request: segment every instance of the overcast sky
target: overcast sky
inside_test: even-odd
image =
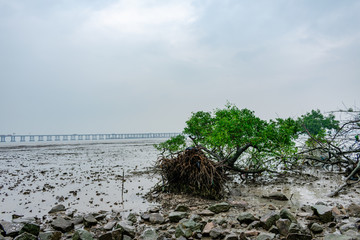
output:
[[[313,109],[325,111],[360,105],[360,0],[342,0],[198,0],[57,0],[0,0],[0,134],[113,133],[152,132],[181,132],[192,112],[202,110],[209,111],[224,106],[228,100],[241,108],[250,108],[261,118],[296,117]]]

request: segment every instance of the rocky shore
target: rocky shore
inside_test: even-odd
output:
[[[124,212],[108,211],[101,211],[93,213],[81,214],[62,205],[54,206],[42,219],[36,218],[29,218],[25,216],[13,215],[12,221],[0,221],[0,227],[1,231],[0,240],[7,239],[23,240],[27,239],[52,240],[66,239],[83,240],[97,239],[101,240],[134,239],[154,240],[159,239],[218,239],[235,240],[256,239],[260,240],[271,239],[287,239],[291,240],[302,239],[322,239],[326,240],[339,239],[360,239],[360,203],[353,203],[347,206],[318,202],[313,205],[304,205],[296,209],[288,207],[278,208],[272,204],[272,200],[279,201],[289,201],[280,192],[265,196],[269,203],[261,206],[255,206],[248,202],[242,201],[233,201],[217,202],[193,198],[191,202],[187,196],[163,194],[159,197],[162,203],[157,207],[153,207],[142,213],[131,212],[125,216]]]

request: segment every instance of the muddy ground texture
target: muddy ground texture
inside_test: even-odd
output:
[[[114,239],[256,239],[360,239],[360,209],[359,186],[349,189],[339,197],[333,198],[324,197],[315,199],[311,196],[307,200],[301,195],[309,187],[329,190],[335,187],[329,185],[337,175],[324,173],[319,177],[307,175],[286,176],[270,181],[260,181],[243,183],[233,183],[229,185],[230,192],[226,198],[221,201],[215,201],[181,195],[168,194],[164,193],[148,195],[148,200],[154,202],[157,206],[151,206],[145,211],[132,211],[116,210],[81,213],[75,209],[59,204],[53,207],[49,212],[41,218],[23,216],[14,214],[11,221],[1,221],[1,239],[99,239],[103,240]],[[304,191],[300,194],[296,191]]]
[[[0,239],[45,239],[49,240],[66,239],[99,239],[103,240],[122,239],[228,239],[360,239],[360,185],[342,191],[340,196],[332,198],[326,196],[343,183],[343,176],[321,170],[269,178],[249,180],[245,183],[240,181],[237,175],[233,175],[228,187],[228,195],[220,201],[207,200],[199,198],[165,193],[144,196],[159,179],[150,169],[157,154],[152,147],[152,143],[127,142],[122,145],[116,144],[85,146],[86,145],[14,148],[1,151],[0,201]]]

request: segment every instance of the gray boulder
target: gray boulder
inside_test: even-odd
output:
[[[217,214],[217,213],[224,212],[228,212],[231,207],[231,205],[225,202],[221,202],[223,203],[218,203],[213,205],[208,208],[211,211]]]
[[[212,229],[211,230],[209,234],[212,239],[222,239],[225,235],[225,234],[224,230],[217,227],[216,227]]]
[[[17,237],[15,236],[19,235],[20,230],[23,228],[24,224],[22,223],[14,223],[5,221],[1,221],[0,224],[0,229],[2,228],[4,232],[5,236],[13,237]]]
[[[149,219],[150,222],[156,224],[160,224],[165,222],[165,219],[163,215],[159,213],[151,213]]]
[[[50,232],[43,232],[39,233],[38,238],[40,240],[60,240],[62,236],[62,233],[59,231],[52,231]]]
[[[284,236],[287,236],[289,232],[290,224],[291,226],[291,221],[288,219],[280,219],[276,221],[276,225],[278,229],[280,234]]]
[[[179,222],[181,219],[189,217],[187,216],[189,215],[185,212],[180,212],[174,211],[176,212],[171,212],[168,217],[169,217],[170,222]]]
[[[191,236],[192,236],[193,232],[197,231],[199,232],[202,230],[203,226],[203,224],[202,223],[198,223],[192,220],[182,219],[180,222],[177,226],[175,232],[175,237],[178,238],[182,236],[188,238]]]
[[[185,212],[189,211],[189,207],[184,205],[180,205],[182,204],[178,205],[177,205],[175,209],[176,212]]]
[[[155,229],[151,228],[148,228],[144,230],[140,237],[140,239],[145,240],[157,240],[158,238],[158,234],[157,234]]]
[[[239,240],[239,238],[235,233],[231,232],[229,234],[225,236],[225,240]]]
[[[14,240],[37,240],[37,237],[29,233],[25,232],[15,237]]]
[[[271,212],[262,217],[261,218],[260,220],[261,224],[264,229],[268,230],[272,227],[271,226],[275,225],[276,221],[280,218],[280,215],[274,211],[272,212]]]
[[[90,232],[87,231],[82,229],[79,229],[78,231],[77,229],[73,235],[72,240],[93,240],[93,237]]]
[[[89,214],[85,215],[83,219],[83,224],[84,222],[85,227],[89,227],[94,226],[96,225],[98,221],[96,219],[92,214]]]
[[[47,213],[54,213],[62,211],[65,211],[66,209],[64,205],[62,204],[60,204],[55,206]]]
[[[252,214],[247,212],[243,212],[238,215],[237,219],[240,223],[244,223],[249,224],[253,222],[254,221],[259,220]]]
[[[288,219],[292,222],[297,222],[297,221],[295,217],[288,209],[284,208],[282,210],[281,208],[280,214],[280,218],[287,219]]]
[[[129,235],[133,237],[134,237],[136,233],[136,229],[132,224],[130,221],[124,221],[126,220],[122,221],[121,221],[117,223],[116,228],[118,229],[122,229],[124,233]]]
[[[56,230],[63,232],[63,233],[71,231],[74,227],[74,225],[72,221],[67,220],[63,219],[65,218],[57,217],[51,224],[52,227]]]
[[[113,229],[116,224],[116,221],[111,221],[107,223],[103,226],[103,228],[104,230],[109,231]]]
[[[321,225],[317,223],[313,223],[310,228],[310,230],[314,233],[321,233],[324,229],[322,225],[321,227]]]
[[[331,222],[334,218],[332,214],[332,208],[329,207],[324,205],[316,205],[312,206],[314,213],[314,214],[318,216],[321,222],[326,223]]]
[[[40,231],[40,225],[34,223],[28,222],[27,224],[26,222],[20,231],[20,234],[26,232],[36,236],[38,236]]]
[[[277,200],[282,201],[287,201],[288,199],[283,193],[279,192],[274,192],[272,193],[268,194],[270,195],[263,195],[262,197],[264,198]]]

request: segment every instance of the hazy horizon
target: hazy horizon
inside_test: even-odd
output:
[[[98,0],[90,1],[0,0],[0,134],[51,134],[181,132],[192,112],[201,110],[208,111],[223,107],[228,101],[240,107],[253,110],[257,116],[267,119],[279,117],[297,117],[314,109],[328,111],[358,106],[360,102],[360,1],[352,0],[343,1],[329,0],[310,1],[264,0],[255,1],[247,0],[205,1],[181,0]]]

